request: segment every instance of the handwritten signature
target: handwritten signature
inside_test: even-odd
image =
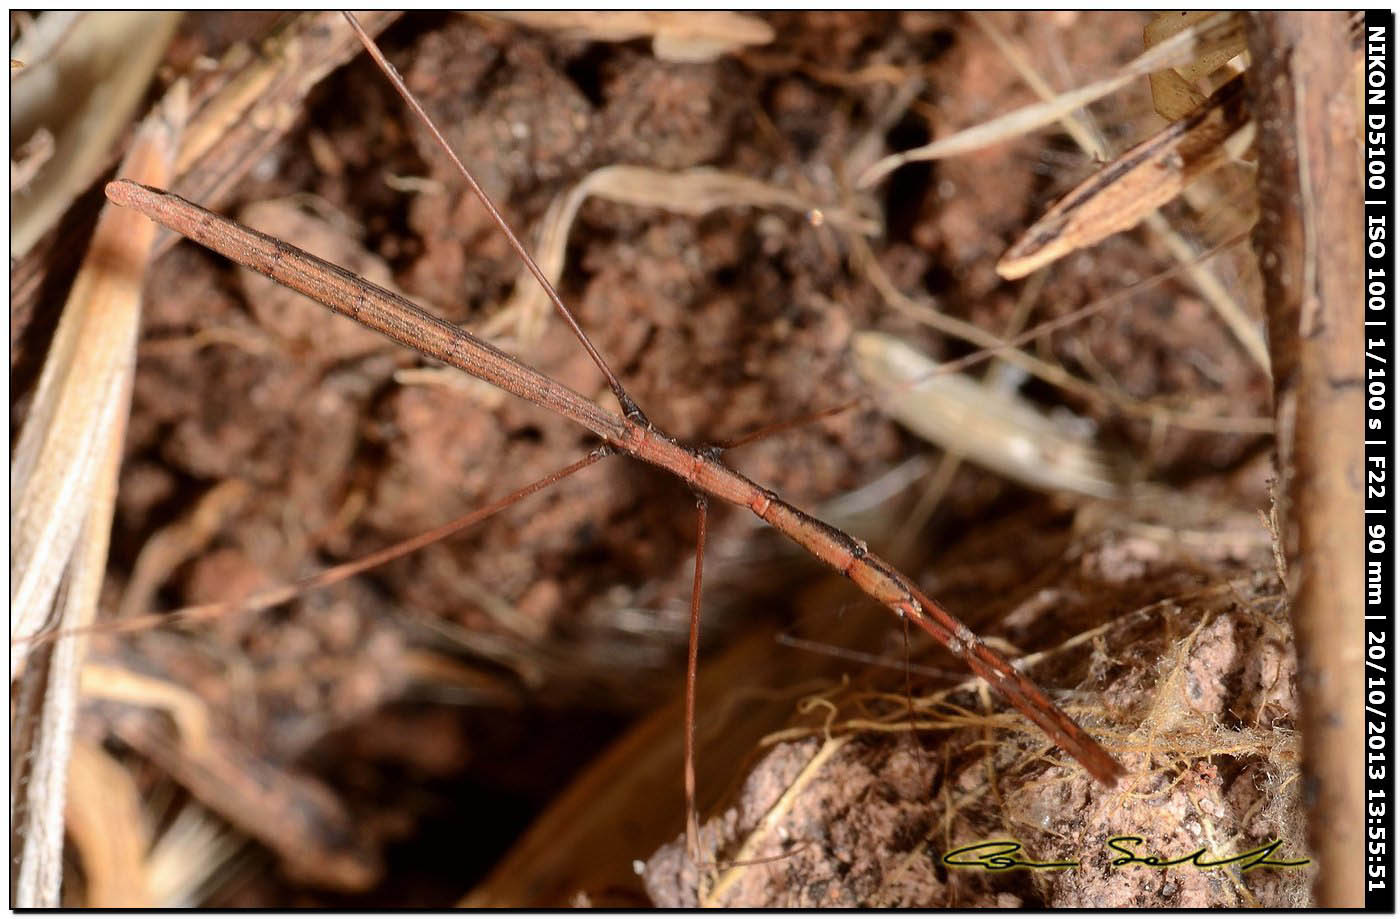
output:
[[[1139,849],[1147,843],[1141,836],[1112,836],[1105,843],[1106,848],[1120,854],[1109,863],[1114,870],[1133,864],[1159,868],[1187,865],[1206,870],[1239,864],[1243,873],[1258,868],[1297,868],[1309,864],[1311,859],[1275,860],[1271,856],[1282,844],[1281,840],[1274,839],[1248,851],[1217,859],[1208,858],[1208,847],[1203,846],[1193,852],[1174,858],[1148,853],[1139,854]],[[1080,867],[1079,860],[1042,862],[1021,858],[1022,844],[1013,840],[993,840],[962,847],[945,853],[940,861],[951,867],[978,868],[992,873],[1017,869],[1040,870],[1064,870]]]

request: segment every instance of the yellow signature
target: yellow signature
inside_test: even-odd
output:
[[[1210,858],[1208,847],[1203,846],[1192,852],[1173,858],[1140,851],[1147,841],[1139,836],[1124,835],[1111,837],[1104,843],[1107,849],[1118,854],[1109,864],[1115,870],[1134,864],[1157,868],[1189,865],[1205,871],[1239,863],[1243,873],[1258,868],[1296,868],[1310,864],[1310,859],[1273,859],[1273,854],[1282,844],[1281,840],[1271,840],[1251,850],[1220,858]],[[1023,845],[1013,840],[992,840],[955,849],[943,855],[941,861],[950,867],[973,868],[996,872],[1020,869],[1035,870],[1064,870],[1080,867],[1079,860],[1042,862],[1020,857]]]

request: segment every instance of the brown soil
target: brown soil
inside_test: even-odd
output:
[[[223,904],[445,905],[463,894],[580,766],[680,684],[694,543],[693,497],[680,484],[616,457],[456,538],[270,613],[231,616],[201,630],[97,641],[94,653],[196,690],[219,729],[272,771],[327,787],[344,807],[367,883],[290,883],[273,871],[244,872],[214,895]],[[242,596],[362,555],[464,513],[584,455],[593,442],[578,426],[482,389],[395,381],[422,361],[187,244],[152,268],[107,593],[115,606],[144,547],[221,483],[240,478],[252,489],[165,577],[152,601],[163,608]],[[959,14],[774,13],[774,44],[704,64],[660,63],[645,41],[606,45],[547,35],[479,16],[408,17],[383,35],[383,47],[514,227],[532,229],[554,197],[604,164],[729,168],[834,204],[849,201],[853,151],[873,130],[879,152],[913,146],[1035,99],[984,33]],[[889,308],[855,263],[843,235],[790,213],[731,208],[697,218],[591,200],[573,228],[561,293],[655,424],[683,440],[715,441],[846,401],[861,392],[847,353],[852,332],[889,330],[943,359],[968,352]],[[321,85],[289,139],[256,165],[229,212],[402,291],[444,317],[473,327],[490,319],[509,295],[517,268],[506,245],[374,68],[361,57]],[[1021,292],[990,267],[1023,227],[1094,165],[1050,130],[962,158],[898,171],[871,203],[886,229],[872,249],[897,285],[989,330],[1006,328]],[[1266,414],[1268,383],[1188,284],[1175,280],[1146,289],[1131,304],[1041,343],[1040,355],[1138,398],[1174,398],[1198,411]],[[858,410],[756,444],[732,455],[741,470],[805,507],[851,492],[925,447],[873,410]],[[939,838],[979,832],[929,789],[982,795],[985,770],[960,747],[914,755],[905,739],[847,743],[853,779],[832,786],[844,809],[873,795],[884,801],[866,829],[914,853],[937,820]],[[1026,395],[1085,415],[1140,462],[1142,477],[1192,485],[1202,498],[1259,507],[1261,474],[1228,477],[1261,448],[1260,438],[1157,428],[1031,382]],[[717,648],[754,618],[784,616],[774,543],[739,514],[716,508],[707,578],[705,642]],[[890,880],[883,867],[849,889],[797,858],[772,870],[810,872],[781,902],[1090,903],[1108,895],[1066,881]],[[1039,54],[1061,88],[1103,75],[1141,50],[1141,15],[997,16],[1002,27]],[[1170,264],[1147,235],[1134,231],[1053,269],[1028,322],[1050,320]],[[983,546],[982,561],[924,573],[954,609],[984,610],[997,568],[1035,572],[1066,551],[1066,514],[1054,509],[1044,530]],[[1062,769],[1016,797],[1016,815],[1050,807],[1051,820],[1023,839],[1047,859],[1052,838],[1079,852],[1094,846],[1110,801]],[[1060,506],[965,466],[913,562],[1009,513]],[[1220,610],[1199,634],[1183,619],[1177,638],[1237,648],[1191,665],[1203,715],[1240,710],[1242,667],[1280,668],[1249,655],[1244,612]],[[1002,634],[1022,648],[1037,649],[1161,597],[1162,583],[1127,585],[1106,604],[1068,572],[1046,586],[1094,613],[1010,616]],[[1156,809],[1209,798],[1235,816],[1217,838],[1245,831],[1259,765],[1185,770],[1190,783],[1139,788]],[[556,321],[538,339],[509,345],[529,363],[590,396],[607,397],[596,370]],[[1158,126],[1142,86],[1095,109],[1118,148]],[[832,838],[819,849],[870,863],[885,856],[814,811],[791,839]],[[1145,672],[1120,661],[1096,682],[1115,711],[1146,704]],[[877,121],[903,81],[924,79],[917,103],[881,133]],[[194,15],[182,35],[183,60],[218,32]],[[1131,540],[1078,556],[1088,578],[1112,551],[1133,555]],[[786,775],[814,744],[775,751],[771,768]],[[723,821],[731,834],[765,806],[754,802]],[[1204,905],[1189,884],[1160,904]],[[1044,796],[1068,793],[1083,811],[1071,817]],[[1248,704],[1291,713],[1290,694]]]
[[[956,907],[1279,908],[1309,905],[1312,870],[1308,864],[1151,867],[1123,860],[1128,853],[1174,860],[1203,849],[1202,862],[1217,861],[1279,843],[1267,856],[1271,862],[1307,862],[1299,794],[1296,668],[1282,587],[1268,572],[1270,547],[1261,527],[1251,549],[1221,542],[1188,551],[1109,530],[1088,539],[1032,579],[1010,583],[1005,629],[1053,605],[1062,622],[1094,621],[1106,607],[1123,611],[1101,627],[1051,652],[1032,672],[1047,685],[1076,688],[1070,710],[1120,754],[1130,773],[1115,790],[1099,785],[985,695],[967,691],[913,696],[920,732],[911,736],[908,702],[871,684],[823,695],[833,706],[794,723],[809,726],[814,737],[778,743],[749,776],[732,804],[706,825],[701,836],[707,866],[699,884],[708,905],[755,907],[888,906]],[[681,838],[651,857],[644,876],[650,897],[662,906],[695,905],[698,877]],[[1021,844],[1018,860],[1071,867],[1003,870],[944,864],[964,847],[1006,839]],[[1025,521],[1009,521],[993,529],[1016,533]],[[964,552],[943,560],[955,571]],[[1140,606],[1144,594],[1161,600]]]

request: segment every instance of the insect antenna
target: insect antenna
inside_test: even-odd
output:
[[[468,169],[458,156],[375,42],[358,23],[353,13],[346,11],[345,15],[371,57],[450,160],[484,207],[513,250],[541,286],[559,314],[604,376],[628,419],[645,427],[651,426],[645,416],[588,337],[541,269]],[[684,753],[684,787],[687,846],[699,867],[699,823],[695,803],[695,709],[704,549],[707,529],[708,501],[703,495],[697,498],[698,518],[694,576],[691,599],[687,667],[685,680]]]
[[[44,643],[72,635],[98,633],[130,633],[179,622],[203,621],[234,613],[261,610],[285,603],[309,591],[333,585],[393,560],[403,557],[470,527],[595,463],[611,453],[608,447],[594,450],[581,459],[520,488],[497,500],[445,524],[362,557],[333,567],[292,583],[268,589],[241,600],[218,602],[187,607],[172,611],[129,617],[78,628],[56,629],[12,637],[11,645]]]
[[[698,652],[704,553],[707,528],[708,500],[702,495],[697,498],[697,537],[690,611],[688,655],[684,694],[685,720],[684,749],[684,787],[687,848],[698,871],[700,862],[699,823],[695,802],[696,792],[695,755],[696,691],[698,669]]]
[[[587,335],[539,266],[480,185],[455,152],[393,66],[385,57],[375,41],[361,26],[353,13],[346,11],[344,15],[359,37],[367,52],[447,156],[486,210],[492,221],[503,234],[518,257],[541,286],[560,316],[603,374],[627,418],[642,424],[647,424],[646,418]]]

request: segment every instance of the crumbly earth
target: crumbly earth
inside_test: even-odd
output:
[[[665,475],[614,457],[450,540],[269,613],[239,614],[187,632],[97,641],[97,653],[196,691],[219,729],[275,772],[324,783],[346,806],[361,849],[388,852],[385,871],[343,905],[444,905],[462,894],[580,765],[680,683],[694,547],[694,496]],[[388,54],[526,243],[552,199],[604,164],[724,168],[875,215],[884,230],[869,246],[896,286],[954,316],[1000,332],[1017,319],[1024,287],[999,281],[990,266],[1021,229],[1094,166],[1053,129],[933,165],[905,167],[865,200],[852,191],[854,173],[874,155],[917,145],[1036,99],[985,32],[960,14],[772,13],[773,44],[706,63],[661,63],[644,40],[607,45],[537,32],[478,15],[408,17],[382,36]],[[116,608],[152,545],[166,560],[135,611],[241,598],[414,536],[580,458],[595,444],[578,426],[485,388],[420,373],[424,362],[189,245],[180,245],[151,269],[106,597]],[[969,351],[886,304],[843,233],[790,212],[726,208],[699,218],[593,200],[584,205],[571,233],[560,291],[653,422],[684,440],[716,441],[845,402],[862,392],[847,353],[851,334],[870,327],[898,334],[941,359]],[[475,328],[497,317],[518,272],[509,248],[375,70],[361,58],[321,85],[291,136],[256,165],[229,212],[399,289],[448,320]],[[1034,345],[1040,356],[1134,399],[1164,399],[1199,412],[1267,413],[1267,383],[1189,285],[1174,279],[1142,289],[1128,306]],[[926,446],[867,407],[766,439],[731,455],[745,473],[806,507],[855,491]],[[1261,448],[1259,437],[1188,430],[1121,415],[1107,400],[1076,400],[1033,380],[1022,391],[1049,409],[1079,413],[1140,461],[1140,475],[1259,506],[1259,484],[1229,478]],[[704,640],[718,648],[746,622],[785,615],[773,546],[744,515],[712,509]],[[1141,50],[1141,15],[994,16],[1062,88],[1103,75]],[[1170,263],[1149,236],[1135,231],[1051,270],[1023,324],[1048,320],[1156,273]],[[979,524],[1045,500],[964,466],[912,559],[917,569],[939,546],[975,540]],[[1000,553],[1056,557],[1066,538],[1056,511],[1045,528],[987,546],[979,564],[922,572],[927,583],[982,610]],[[554,321],[537,337],[502,342],[534,366],[601,402],[611,399],[579,345]],[[1094,109],[1118,149],[1160,126],[1141,86]],[[332,902],[273,873],[229,887],[220,902],[243,905]],[[1007,638],[1030,650],[1071,635],[1054,603],[1007,625]],[[889,779],[923,760],[889,748],[868,773],[907,791],[949,787],[949,774]],[[217,29],[195,16],[182,31],[179,61],[218,53]],[[911,847],[929,828],[894,796],[885,827]],[[1198,781],[1247,803],[1237,771]],[[899,88],[920,80],[916,103],[882,122]],[[801,894],[803,902],[847,902],[825,880]],[[1102,616],[1152,601],[1134,588]],[[986,902],[1049,902],[989,888]],[[248,487],[237,502],[211,496],[234,480]]]
[[[912,699],[921,732],[911,736],[904,700],[860,690],[829,696],[840,712],[810,739],[781,743],[749,774],[733,805],[703,826],[704,871],[698,878],[683,838],[665,846],[648,861],[644,881],[657,906],[708,905],[738,907],[878,907],[1279,908],[1309,905],[1311,878],[1300,807],[1295,664],[1280,586],[1265,573],[1250,576],[1248,564],[1267,572],[1268,548],[1262,540],[1240,563],[1218,548],[1173,559],[1151,542],[1107,534],[1072,552],[1054,572],[1100,606],[1131,595],[1142,582],[1164,590],[1169,599],[1122,614],[1087,640],[1055,650],[1032,673],[1050,685],[1079,687],[1063,700],[1123,761],[1130,774],[1114,790],[1100,785],[987,697],[963,692]],[[1036,864],[1000,870],[994,856]],[[969,711],[980,727],[957,728]],[[1163,867],[1146,864],[1149,858],[1181,862]],[[1043,605],[1033,589],[1028,603]]]

